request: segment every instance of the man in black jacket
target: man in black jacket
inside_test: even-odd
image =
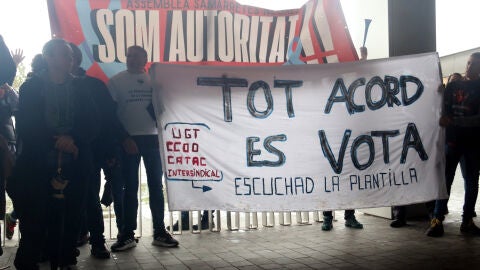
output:
[[[447,191],[449,195],[451,188],[453,182],[457,166],[461,159],[463,159],[465,184],[465,199],[463,209],[462,222],[460,227],[460,231],[465,234],[480,236],[480,230],[473,221],[474,210],[478,194],[478,187],[480,164],[480,142],[478,138],[480,134],[480,51],[470,55],[467,65],[465,76],[463,80],[453,82],[447,85],[444,94],[444,108],[442,116],[440,120],[440,125],[446,127],[446,154],[445,175]],[[426,235],[432,237],[441,237],[444,233],[443,222],[447,207],[448,199],[436,201],[434,216],[428,229]]]
[[[17,269],[38,269],[39,258],[45,238],[45,233],[48,229],[49,256],[52,266],[59,265],[63,267],[69,267],[77,262],[76,242],[79,232],[80,213],[84,203],[87,187],[86,180],[92,170],[91,143],[98,134],[98,127],[95,118],[98,114],[88,91],[88,82],[81,78],[74,78],[70,73],[72,62],[72,52],[68,43],[60,39],[53,39],[45,44],[43,51],[45,70],[29,78],[20,88],[19,104],[16,122],[18,137],[22,142],[22,149],[18,156],[12,176],[7,183],[7,190],[11,198],[20,221],[21,238],[14,263]],[[52,228],[52,220],[64,220],[58,223],[59,228]],[[60,245],[50,245],[54,242]]]
[[[100,172],[102,168],[108,180],[110,177],[121,177],[121,174],[115,149],[120,148],[120,142],[128,136],[116,116],[116,106],[105,84],[99,79],[86,75],[85,70],[80,67],[82,60],[82,54],[79,48],[75,44],[70,43],[73,53],[73,63],[72,74],[78,77],[84,78],[88,84],[87,89],[97,109],[98,114],[96,118],[100,124],[100,132],[97,138],[93,142],[92,146],[93,152],[93,170],[91,175],[88,179],[88,186],[85,217],[82,221],[82,228],[80,238],[84,238],[90,232],[91,253],[95,258],[105,259],[111,256],[105,245],[103,214],[99,198],[101,178]]]

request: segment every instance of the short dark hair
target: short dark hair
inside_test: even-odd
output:
[[[480,52],[475,52],[471,54],[471,57],[480,59]]]
[[[127,51],[131,49],[132,49],[142,52],[146,58],[148,58],[148,54],[146,50],[142,47],[137,45],[133,45],[133,46],[128,47]]]
[[[37,73],[43,71],[41,70],[45,70],[47,68],[47,64],[46,64],[42,54],[36,54],[32,60],[31,65],[31,69],[33,73]]]
[[[456,80],[454,79],[456,78],[460,78],[461,80],[462,76],[460,73],[455,72],[448,76],[447,83],[449,83]]]
[[[53,51],[54,52],[56,45],[63,45],[70,46],[68,42],[63,39],[59,38],[54,38],[47,42],[46,42],[44,46],[43,45],[42,53],[44,56],[47,55],[52,55]]]

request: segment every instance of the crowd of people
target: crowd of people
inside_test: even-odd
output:
[[[155,113],[152,101],[152,85],[146,69],[147,53],[141,46],[132,46],[127,49],[126,69],[109,79],[107,83],[87,75],[81,67],[82,53],[77,46],[62,39],[52,39],[45,44],[42,51],[32,62],[32,71],[17,93],[11,86],[15,77],[16,67],[23,59],[22,51],[10,52],[0,35],[0,179],[13,203],[14,211],[5,215],[5,192],[0,189],[1,216],[6,216],[6,236],[11,240],[18,218],[21,236],[14,263],[17,269],[38,269],[38,262],[49,261],[53,268],[67,269],[76,265],[79,252],[76,246],[88,239],[94,258],[110,259],[110,251],[117,252],[133,248],[138,244],[134,232],[137,228],[138,190],[139,183],[138,170],[142,158],[146,169],[153,225],[153,246],[175,247],[180,244],[166,230],[164,222],[164,201],[161,164]],[[480,236],[480,230],[472,221],[478,190],[480,143],[476,137],[480,129],[480,53],[473,53],[469,59],[465,75],[455,74],[444,89],[444,109],[439,124],[447,129],[445,174],[448,193],[451,187],[456,167],[460,162],[465,180],[465,201],[460,231]],[[108,205],[113,201],[118,231],[117,241],[108,249],[105,243],[103,218],[101,202]],[[439,200],[430,204],[432,220],[426,235],[437,237],[443,235],[443,222],[447,209],[447,200]],[[405,207],[396,207],[392,228],[406,226]],[[356,220],[354,210],[345,210],[345,226],[361,230],[364,226]],[[332,211],[324,213],[323,231],[332,230]],[[101,169],[107,181],[104,196],[100,201]],[[201,227],[208,227],[208,211],[204,211]],[[366,60],[367,52],[362,48],[362,60]],[[188,212],[183,212],[184,220],[188,220]],[[178,230],[178,222],[172,229]],[[12,121],[15,116],[15,129]],[[185,230],[188,221],[183,224]]]
[[[126,250],[136,246],[135,235],[138,203],[137,192],[139,184],[138,169],[142,157],[146,168],[154,233],[152,245],[175,248],[179,243],[165,230],[162,173],[155,115],[152,103],[152,86],[145,68],[148,53],[140,46],[128,47],[127,58],[127,70],[120,73],[110,79],[107,85],[100,80],[87,75],[81,67],[82,54],[77,46],[62,39],[53,39],[45,44],[41,54],[36,56],[32,63],[32,71],[19,90],[19,96],[11,87],[16,71],[15,60],[1,38],[2,87],[0,115],[2,123],[0,127],[2,154],[2,181],[6,182],[6,190],[13,203],[14,211],[6,215],[7,238],[11,238],[18,218],[21,236],[14,263],[16,269],[38,269],[38,262],[49,261],[53,269],[73,267],[77,262],[79,241],[88,237],[93,257],[106,259],[110,257],[110,251],[105,244],[103,215],[99,196],[101,180],[99,172],[103,169],[109,187],[107,195],[114,204],[118,231],[117,240],[110,248],[113,252]],[[14,131],[11,117],[16,117]],[[5,211],[5,197],[2,204]],[[137,98],[140,92],[142,99]]]

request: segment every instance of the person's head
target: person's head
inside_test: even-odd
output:
[[[480,52],[476,52],[471,54],[469,58],[467,63],[465,75],[466,79],[471,80],[472,80],[480,78]]]
[[[36,54],[33,58],[31,64],[31,68],[32,72],[37,73],[45,69],[46,69],[46,62],[45,62],[42,54]]]
[[[42,55],[46,63],[47,69],[49,73],[56,73],[56,75],[66,75],[70,73],[72,67],[73,61],[73,53],[71,48],[69,44],[65,40],[56,38],[47,42],[44,46],[42,51]]]
[[[82,53],[81,51],[76,44],[70,42],[69,45],[71,47],[73,54],[73,67],[74,69],[80,67],[81,64],[83,59]]]
[[[145,66],[147,63],[147,54],[146,50],[139,46],[134,45],[136,46],[132,46],[127,49],[127,70],[132,73],[141,73],[145,71]]]
[[[461,74],[459,73],[452,73],[448,78],[447,83],[449,83],[460,80],[463,78]]]

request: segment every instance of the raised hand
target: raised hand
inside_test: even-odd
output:
[[[17,67],[23,61],[25,57],[23,54],[23,50],[21,49],[16,49],[15,51],[11,51],[11,54],[14,62]]]

